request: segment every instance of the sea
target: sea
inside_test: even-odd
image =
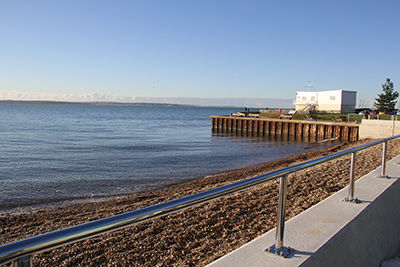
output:
[[[100,197],[121,196],[195,178],[204,177],[242,168],[250,167],[313,150],[323,150],[338,144],[333,142],[311,142],[270,139],[265,137],[252,137],[212,132],[210,115],[227,115],[243,110],[243,108],[190,107],[182,106],[140,106],[66,105],[20,104],[22,105],[0,105],[0,211],[27,208],[39,205],[58,205],[66,201],[96,199]]]

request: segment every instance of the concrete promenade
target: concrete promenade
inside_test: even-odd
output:
[[[359,204],[345,202],[341,201],[348,195],[348,187],[345,188],[297,216],[287,221],[285,227],[284,246],[290,246],[296,250],[287,258],[283,258],[264,251],[270,246],[274,244],[276,231],[274,229],[225,256],[208,265],[208,267],[236,267],[300,266],[379,266],[381,261],[400,255],[400,180],[397,180],[400,176],[400,155],[387,163],[386,173],[390,178],[377,178],[381,172],[381,167],[356,181],[355,186],[355,198],[361,199]]]

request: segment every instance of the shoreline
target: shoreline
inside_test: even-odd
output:
[[[92,262],[106,266],[169,266],[175,264],[179,266],[203,266],[207,264],[264,233],[276,225],[277,180],[275,180],[189,209],[87,240],[82,241],[34,256],[33,261],[35,265],[46,266],[65,266],[88,265]],[[344,150],[373,141],[367,140],[341,144],[326,150],[306,152],[284,159],[216,175],[186,181],[127,197],[98,202],[83,203],[40,209],[30,212],[18,214],[1,213],[0,222],[0,244],[106,217],[152,205],[203,191],[298,163]],[[287,219],[296,215],[344,187],[348,184],[350,159],[346,156],[290,175],[288,180]],[[381,146],[374,146],[357,154],[357,179],[380,165]],[[399,142],[391,141],[388,145],[388,159],[400,153]]]
[[[333,146],[327,149],[319,149],[294,155],[283,159],[266,162],[254,166],[235,169],[200,177],[184,179],[176,181],[165,182],[164,184],[151,186],[150,185],[141,190],[132,192],[113,194],[96,195],[88,196],[74,196],[59,198],[49,198],[32,200],[31,204],[21,203],[14,203],[7,205],[0,205],[0,217],[4,216],[7,214],[17,214],[33,212],[49,209],[67,206],[70,205],[104,201],[134,197],[138,195],[146,194],[151,191],[156,191],[163,190],[171,186],[193,182],[196,184],[202,179],[208,180],[215,176],[226,176],[232,173],[236,172],[251,173],[253,169],[258,169],[262,168],[265,173],[270,169],[264,167],[268,165],[274,166],[284,164],[289,161],[298,160],[300,154],[303,157],[308,157],[309,153],[319,155],[340,147],[350,142],[338,142],[338,144],[334,144],[337,140],[327,140],[329,141],[333,141]],[[324,140],[316,143],[328,142]],[[237,180],[230,179],[232,182]],[[216,182],[221,181],[218,178]]]

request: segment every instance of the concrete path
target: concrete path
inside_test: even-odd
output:
[[[285,227],[284,245],[296,249],[287,259],[267,252],[267,248],[275,243],[275,229],[271,230],[265,234],[225,256],[208,265],[208,267],[218,267],[227,266],[232,267],[289,266],[378,266],[383,259],[388,259],[400,254],[400,228],[397,224],[400,220],[400,178],[398,182],[400,174],[399,156],[387,163],[386,173],[390,179],[377,178],[381,171],[379,168],[356,181],[355,190],[355,197],[362,201],[358,204],[341,201],[347,196],[348,187],[345,188],[297,216],[287,221]]]

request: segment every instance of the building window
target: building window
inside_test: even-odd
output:
[[[333,101],[337,100],[336,99],[336,96],[330,96],[330,100]]]
[[[315,101],[316,97],[315,96],[311,96],[311,101]]]
[[[308,97],[304,96],[302,98],[303,101],[307,100],[307,98]]]

